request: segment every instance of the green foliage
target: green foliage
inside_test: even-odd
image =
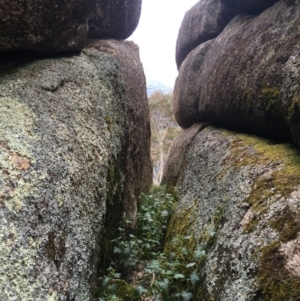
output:
[[[187,301],[191,300],[192,296],[190,289],[196,285],[199,280],[198,265],[206,254],[204,250],[198,249],[191,250],[186,246],[192,237],[177,235],[171,242],[172,249],[177,249],[176,253],[172,252],[165,253],[163,249],[167,226],[169,222],[174,204],[177,196],[165,193],[161,188],[154,188],[150,194],[142,194],[139,211],[137,217],[137,227],[135,233],[126,234],[126,224],[132,222],[124,217],[124,228],[119,228],[119,236],[113,240],[114,248],[114,260],[107,271],[107,275],[102,279],[101,287],[98,289],[100,297],[99,301],[103,301],[142,300],[143,297],[147,296],[155,301],[163,301],[180,300]],[[142,271],[144,280],[142,285],[138,285],[134,283],[126,283],[122,278],[130,278],[128,274],[132,273],[139,266],[143,267]]]
[[[110,267],[107,271],[108,273],[102,280],[101,287],[98,288],[98,293],[101,297],[97,300],[102,301],[132,301],[136,300],[136,301],[140,300],[140,291],[123,280],[120,279],[120,272],[118,274],[114,268]]]

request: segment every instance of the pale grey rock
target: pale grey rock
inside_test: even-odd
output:
[[[125,167],[125,175],[127,184],[125,187],[123,209],[128,218],[135,219],[138,207],[138,198],[142,191],[147,191],[150,187],[152,183],[152,167],[150,155],[150,120],[146,88],[146,81],[142,65],[140,61],[138,46],[132,42],[126,42],[125,47],[123,42],[112,40],[90,40],[87,48],[88,53],[94,49],[112,54],[119,62],[122,71],[125,75],[126,93],[126,110],[128,133],[126,148]]]
[[[173,141],[169,150],[168,158],[164,167],[163,175],[161,183],[162,185],[167,184],[167,190],[171,189],[172,187],[176,185],[181,170],[184,166],[185,158],[185,152],[187,152],[195,137],[201,130],[205,128],[206,124],[196,123],[186,130],[182,130],[176,137]]]
[[[102,243],[109,238],[103,228],[110,225],[111,232],[116,231],[124,212],[130,209],[127,204],[137,202],[139,191],[148,189],[151,174],[142,176],[151,164],[149,157],[149,120],[146,97],[146,85],[136,46],[129,42],[106,41],[94,42],[78,55],[37,60],[30,58],[1,58],[0,85],[0,237],[0,284],[1,300],[66,300],[84,301],[93,300],[94,290],[99,274],[104,253],[108,246]],[[137,165],[127,164],[135,154],[144,156]],[[142,142],[135,141],[134,130]],[[130,191],[131,195],[124,198],[125,191]],[[141,92],[133,92],[133,87]],[[135,153],[130,153],[133,148]]]

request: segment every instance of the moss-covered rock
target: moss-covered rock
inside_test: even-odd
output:
[[[206,253],[205,259],[199,265],[200,283],[193,292],[195,300],[208,301],[212,300],[233,301],[239,300],[258,301],[298,300],[300,295],[299,286],[300,281],[299,262],[300,232],[300,150],[289,144],[282,144],[253,136],[210,127],[206,127],[194,137],[188,148],[184,147],[183,134],[179,138],[181,143],[173,142],[180,148],[176,150],[178,154],[182,145],[181,157],[184,162],[180,170],[170,168],[170,164],[165,165],[170,169],[165,172],[165,184],[173,184],[175,178],[178,191],[178,204],[171,222],[168,238],[169,242],[177,234],[192,235],[194,243],[189,247],[194,249],[200,246]]]

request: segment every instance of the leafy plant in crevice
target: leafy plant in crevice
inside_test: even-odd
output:
[[[191,300],[193,294],[191,292],[199,280],[199,273],[198,268],[201,262],[206,257],[206,252],[200,247],[193,250],[187,247],[188,243],[191,239],[191,236],[183,236],[178,234],[171,242],[171,248],[177,251],[175,252],[165,253],[161,253],[148,264],[145,270],[148,274],[152,273],[151,292],[154,296],[154,300],[182,300],[186,301]]]
[[[163,252],[163,249],[167,226],[171,215],[173,207],[177,200],[175,195],[165,193],[163,188],[157,186],[150,194],[142,194],[139,211],[137,216],[136,233],[125,234],[126,224],[132,222],[125,217],[123,221],[124,227],[118,229],[120,234],[117,238],[113,240],[114,246],[114,261],[112,262],[107,274],[102,280],[100,297],[99,301],[140,300],[153,300],[157,301],[180,300],[186,301],[191,300],[192,296],[191,289],[199,281],[198,270],[199,263],[205,256],[205,251],[198,248],[190,250],[186,246],[188,240],[191,240],[191,236],[176,235],[171,244],[178,251],[167,253]],[[132,276],[137,270],[141,276],[138,280]],[[125,284],[124,280],[127,280],[127,288]]]

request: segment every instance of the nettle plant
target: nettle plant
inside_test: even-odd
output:
[[[188,301],[192,299],[192,294],[193,288],[199,280],[199,274],[197,270],[199,263],[206,254],[204,250],[198,248],[192,251],[186,246],[191,237],[178,235],[171,241],[171,249],[177,252],[164,252],[163,250],[167,227],[177,198],[174,195],[165,193],[163,188],[156,188],[149,194],[142,194],[140,209],[137,216],[137,225],[136,232],[127,234],[128,224],[133,222],[125,217],[123,223],[124,227],[119,228],[120,236],[113,240],[114,246],[113,250],[115,259],[108,270],[107,275],[103,278],[100,290],[101,294],[99,301],[140,300],[151,300],[158,301],[179,300]],[[135,277],[138,273],[139,277]]]

